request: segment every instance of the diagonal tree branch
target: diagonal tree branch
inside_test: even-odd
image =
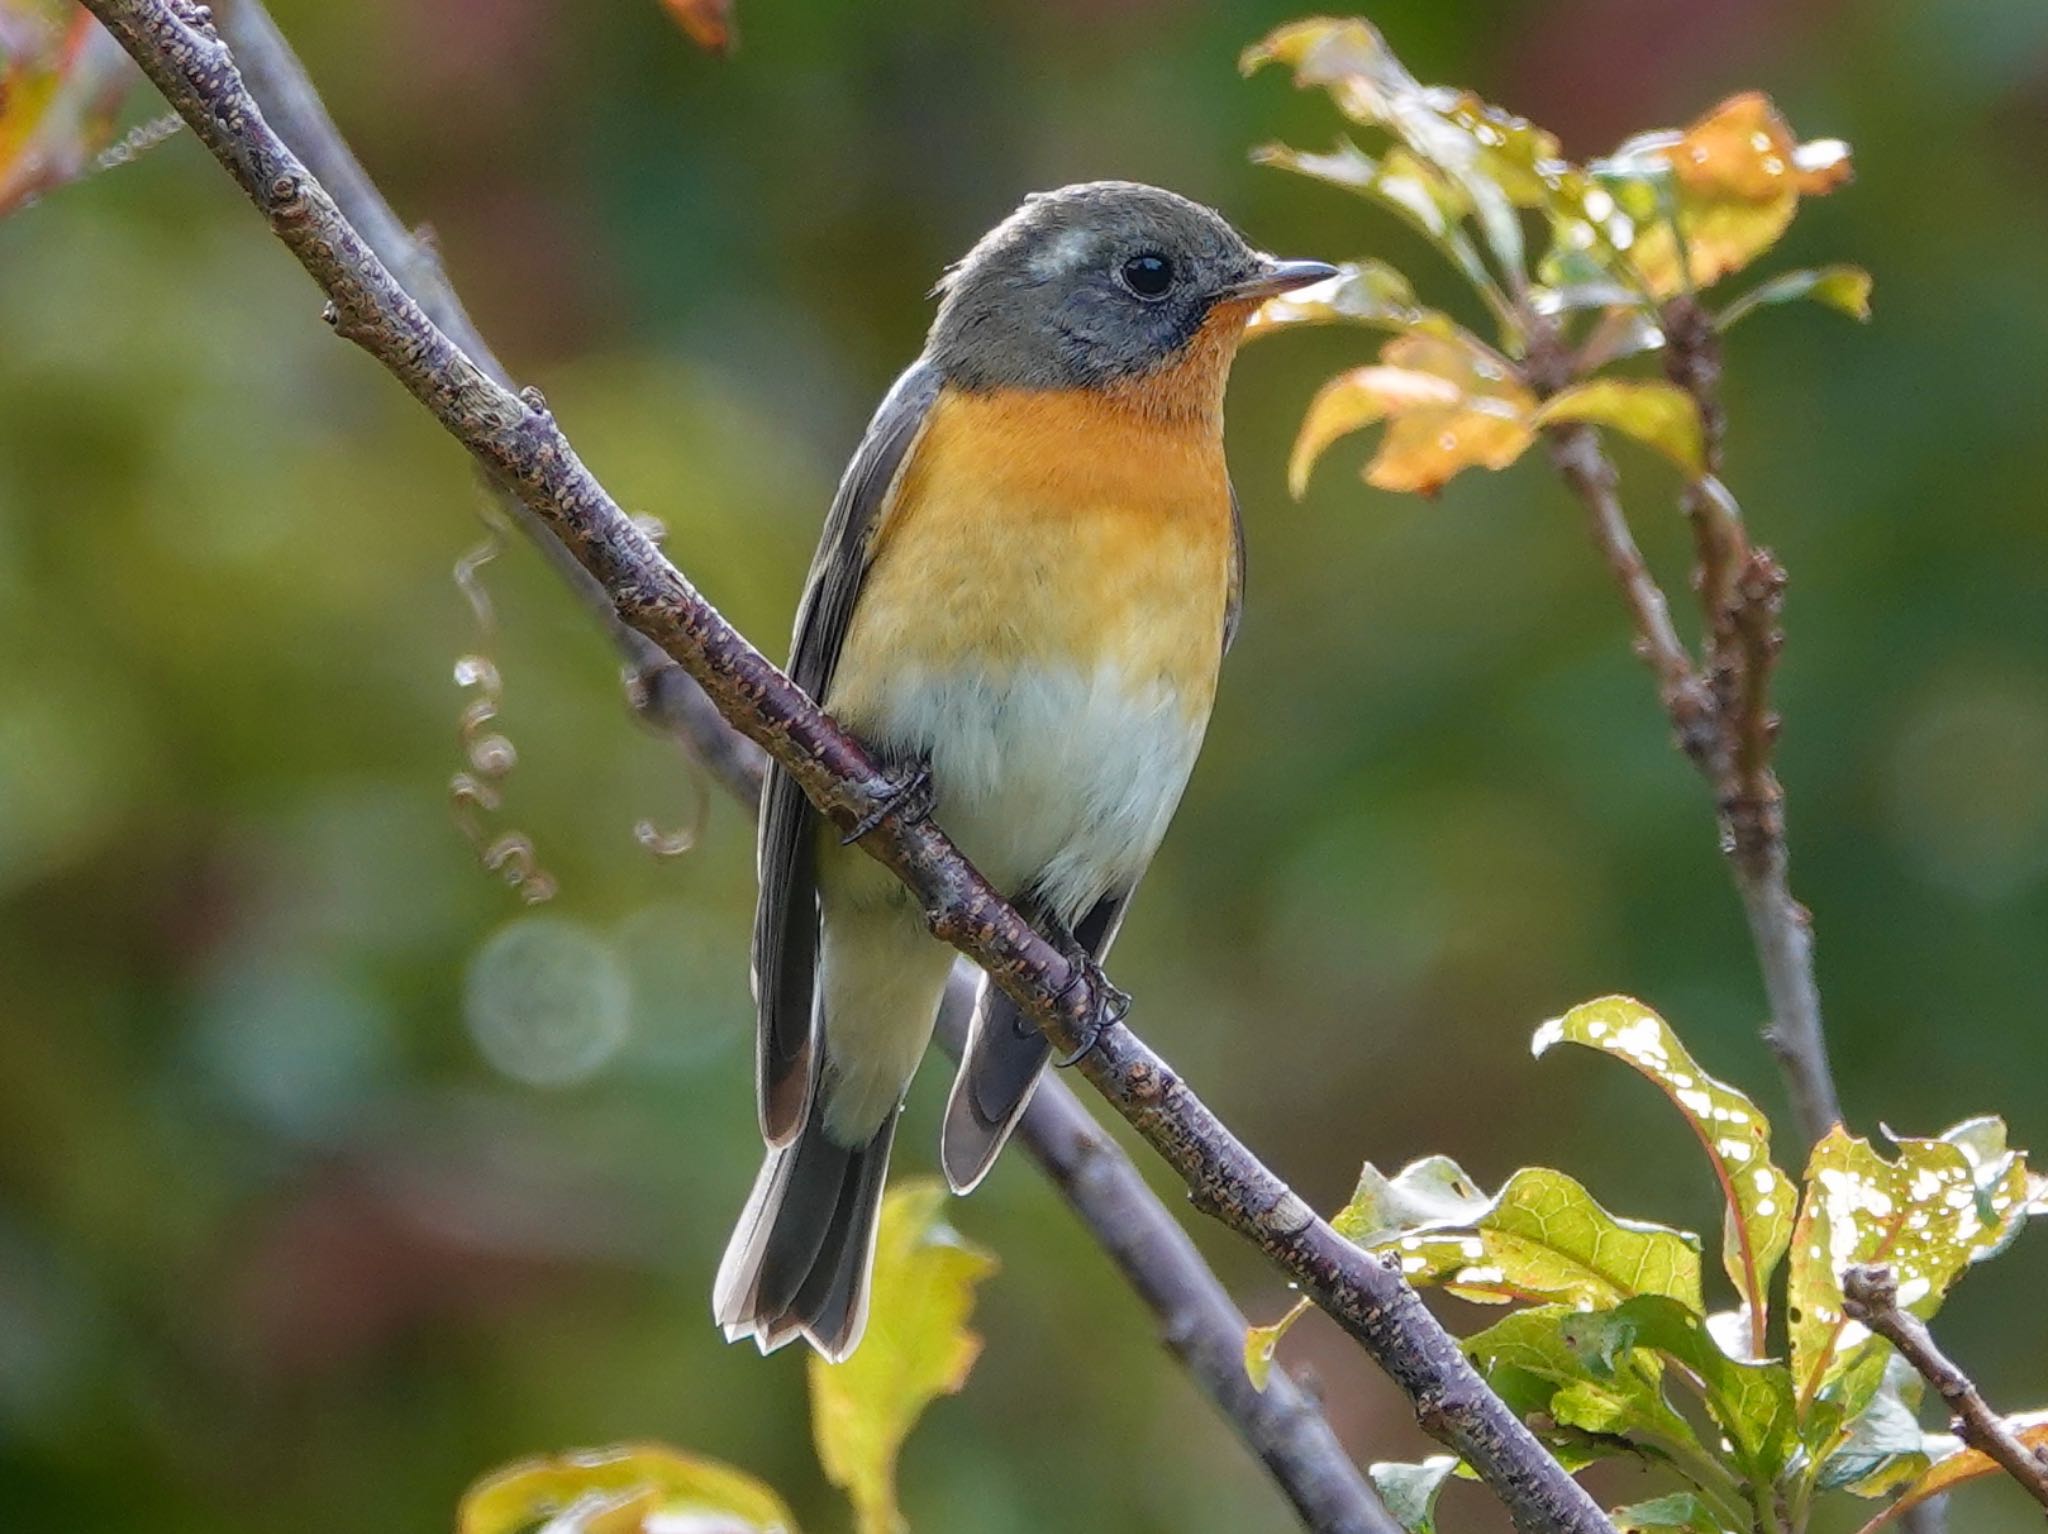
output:
[[[1308,1528],[1319,1534],[1398,1534],[1395,1525],[1313,1401],[1292,1379],[1277,1371],[1263,1394],[1252,1387],[1242,1363],[1246,1321],[1187,1235],[1147,1186],[1134,1164],[1097,1126],[1065,1083],[1050,1079],[1041,1086],[1017,1131],[1017,1142],[1046,1175],[1156,1317],[1163,1340],[1274,1479]],[[427,236],[405,228],[350,150],[293,51],[259,0],[233,0],[220,23],[247,86],[273,127],[331,193],[338,206],[435,323],[502,383],[507,375],[467,316]],[[500,490],[503,508],[616,639],[628,668],[629,695],[637,714],[691,751],[752,815],[758,806],[766,758],[758,746],[728,726],[700,687],[658,647],[621,623],[605,591],[517,497]],[[976,972],[961,961],[939,1026],[941,1044],[956,1057],[964,1043]]]
[[[1070,1050],[1091,1041],[1083,1073],[1185,1179],[1197,1205],[1252,1240],[1369,1351],[1409,1397],[1424,1428],[1462,1456],[1501,1499],[1523,1534],[1607,1534],[1601,1510],[1482,1379],[1394,1268],[1345,1241],[1245,1147],[1158,1056],[1121,1025],[1094,1036],[1103,1005],[1087,972],[1038,935],[972,868],[937,827],[892,809],[894,783],[882,766],[725,622],[588,473],[535,390],[512,395],[429,319],[264,119],[202,7],[189,0],[87,0],[330,297],[325,315],[341,335],[363,347],[428,408],[486,470],[519,496],[609,593],[619,617],[684,667],[731,722],[773,755],[827,816],[844,829],[872,820],[860,844],[919,898],[933,933],[978,962],[1055,1043]]]
[[[1925,1323],[1898,1305],[1898,1286],[1893,1272],[1885,1266],[1856,1266],[1843,1272],[1844,1312],[1887,1340],[1944,1400],[1955,1418],[1955,1431],[1962,1441],[1995,1462],[2044,1506],[2048,1508],[2048,1458],[2030,1448],[1988,1404],[1972,1379],[1940,1350]]]

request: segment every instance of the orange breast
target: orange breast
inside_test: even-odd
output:
[[[1230,498],[1219,425],[1213,416],[1168,420],[1097,393],[1001,391],[975,395],[948,390],[939,399],[875,535],[874,552],[828,702],[855,729],[872,716],[891,674],[912,667],[942,672],[968,666],[996,673],[1040,665],[1115,667],[1133,682],[1162,681],[1195,717],[1205,717],[1213,699],[1233,556]]]

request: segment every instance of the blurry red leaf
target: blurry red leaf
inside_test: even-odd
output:
[[[120,101],[138,76],[120,47],[85,11],[70,5],[59,11],[31,0],[0,0],[0,216],[15,209],[47,190],[86,174],[111,138]]]
[[[662,0],[663,4],[689,38],[704,50],[722,56],[729,54],[737,41],[733,12],[733,0]]]

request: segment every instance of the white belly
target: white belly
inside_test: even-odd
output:
[[[1036,890],[1061,920],[1073,924],[1105,893],[1133,886],[1154,854],[1184,790],[1206,728],[1206,711],[1191,711],[1168,681],[1155,677],[1134,684],[1120,667],[1031,669],[995,674],[970,668],[941,673],[909,668],[889,680],[880,718],[866,732],[889,750],[929,757],[936,796],[934,817],[992,884],[1012,897]]]

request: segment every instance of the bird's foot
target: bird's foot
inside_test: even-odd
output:
[[[1059,994],[1062,1003],[1076,986],[1087,985],[1091,1010],[1078,1029],[1080,1042],[1070,1054],[1053,1062],[1060,1069],[1070,1068],[1088,1056],[1100,1043],[1104,1035],[1128,1016],[1132,998],[1111,983],[1101,965],[1067,933],[1067,956],[1074,971],[1073,977]]]
[[[908,824],[925,819],[930,813],[935,803],[932,770],[928,759],[920,759],[905,767],[892,770],[889,775],[890,786],[879,803],[859,820],[842,838],[842,845],[851,846],[892,816]]]

